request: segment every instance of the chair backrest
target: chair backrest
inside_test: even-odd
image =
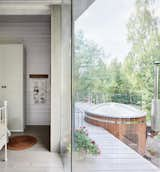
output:
[[[0,123],[5,123],[6,127],[7,130],[7,101],[4,101],[3,106],[1,104],[0,109]]]

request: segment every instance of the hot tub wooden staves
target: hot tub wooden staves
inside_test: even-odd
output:
[[[101,104],[94,107],[93,107],[85,112],[85,121],[93,125],[102,127],[111,133],[119,139],[134,149],[139,153],[143,155],[145,153],[146,141],[146,113],[143,112],[131,106],[117,103],[107,103],[105,104]]]

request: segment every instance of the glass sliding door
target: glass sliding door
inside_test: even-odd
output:
[[[160,125],[159,108],[160,104],[158,99],[159,93],[158,83],[160,58],[159,54],[160,38],[160,26],[159,22],[160,16],[158,10],[160,3],[156,0],[132,0],[128,1],[124,0],[112,0],[108,1],[104,0],[73,0],[73,12],[72,21],[74,26],[73,35],[73,41],[72,78],[72,135],[73,139],[72,150],[72,171],[77,172],[81,171],[85,172],[102,171],[131,171],[159,170],[160,164],[160,153],[159,149],[160,143]]]

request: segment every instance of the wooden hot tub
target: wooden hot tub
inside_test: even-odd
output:
[[[85,121],[91,124],[102,127],[107,130],[119,139],[133,148],[139,153],[143,155],[145,151],[146,143],[146,113],[133,107],[129,105],[122,104],[116,103],[106,103],[104,104],[100,104],[93,107],[85,111]]]

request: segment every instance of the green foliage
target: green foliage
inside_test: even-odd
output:
[[[94,103],[100,103],[108,101],[111,101],[129,104],[134,104],[142,106],[143,109],[148,112],[148,119],[150,119],[151,103],[153,96],[153,85],[154,81],[153,74],[153,65],[154,61],[160,61],[160,35],[158,22],[159,18],[154,16],[154,4],[156,0],[136,0],[135,6],[135,10],[130,17],[127,25],[128,33],[128,41],[131,46],[131,48],[123,63],[118,62],[116,58],[112,60],[109,64],[104,64],[104,59],[106,59],[103,49],[99,47],[93,42],[86,40],[82,32],[79,32],[76,36],[74,72],[75,74],[74,87],[76,91],[76,95],[75,96],[77,101],[84,100],[90,96]]]
[[[131,16],[127,26],[128,28],[128,40],[131,44],[131,49],[127,57],[126,58],[124,65],[124,70],[128,79],[132,86],[131,89],[134,90],[140,90],[143,97],[142,96],[143,102],[142,101],[143,106],[143,110],[144,108],[148,113],[150,116],[151,102],[151,101],[153,97],[153,79],[154,81],[153,74],[153,65],[154,61],[160,60],[160,36],[158,28],[158,18],[153,15],[154,11],[149,9],[153,9],[154,1],[152,0],[137,0],[136,3],[135,9],[135,13]]]
[[[87,152],[85,153],[95,155],[100,154],[100,151],[98,147],[93,140],[91,140],[88,136],[88,135],[87,131],[85,127],[81,127],[81,128],[76,130],[75,133],[75,141],[76,151],[79,152]]]
[[[94,103],[101,103],[107,101],[111,101],[124,103],[135,104],[141,104],[141,96],[130,89],[131,84],[129,83],[125,73],[122,69],[122,64],[118,62],[116,58],[112,60],[110,64],[108,65],[107,65],[103,62],[106,57],[101,47],[100,49],[96,44],[85,39],[83,34],[84,33],[80,32],[76,35],[75,55],[74,68],[74,87],[76,91],[76,101],[84,100],[88,97],[92,97],[91,98]]]
[[[105,65],[102,60],[103,56],[104,58],[104,53],[102,49],[97,46],[94,42],[91,42],[85,39],[83,33],[81,32],[79,32],[76,37],[75,54],[74,73],[75,83],[74,81],[75,87],[77,92],[83,97],[87,96],[90,91],[93,90],[97,93],[100,92],[103,88],[103,79],[105,71]]]

